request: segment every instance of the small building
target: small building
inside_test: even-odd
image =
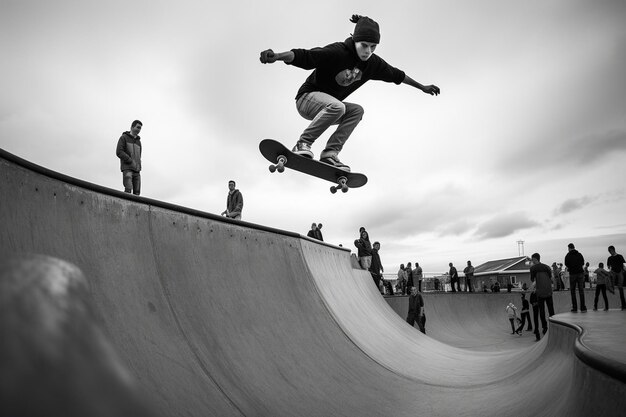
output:
[[[502,290],[506,291],[507,286],[510,282],[516,288],[522,288],[525,283],[528,288],[531,284],[530,277],[530,269],[531,265],[530,258],[523,256],[489,261],[475,267],[473,283],[474,287],[477,291],[481,291],[484,284],[489,290],[496,281]]]

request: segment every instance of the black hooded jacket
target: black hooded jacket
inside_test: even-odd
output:
[[[357,89],[370,79],[401,84],[406,76],[404,72],[390,65],[377,55],[373,53],[367,61],[362,61],[357,54],[355,44],[351,37],[342,42],[336,42],[323,47],[309,49],[292,49],[294,60],[287,64],[308,70],[315,69],[298,91],[296,99],[306,93],[317,91],[328,94],[342,101]]]

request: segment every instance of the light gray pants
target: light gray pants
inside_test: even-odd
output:
[[[299,140],[312,145],[319,136],[323,133],[332,125],[338,125],[337,129],[330,137],[323,152],[320,154],[320,158],[336,155],[340,152],[344,145],[355,128],[361,120],[364,113],[363,107],[357,104],[340,101],[330,95],[320,92],[310,92],[302,95],[296,102],[296,106],[300,115],[311,122],[301,135]]]

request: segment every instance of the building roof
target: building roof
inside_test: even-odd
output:
[[[528,261],[528,257],[524,256],[518,256],[520,257],[502,259],[489,261],[475,267],[475,276],[499,273],[509,273],[513,272],[518,273],[522,273],[529,272],[530,264]]]

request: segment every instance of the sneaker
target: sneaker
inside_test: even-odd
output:
[[[313,159],[313,153],[311,150],[311,145],[307,143],[299,140],[292,150],[293,153],[298,155],[312,159]]]
[[[604,311],[608,311],[609,309],[608,308],[604,308]]]
[[[578,310],[573,308],[572,310],[571,308],[571,312],[572,312],[576,313]]]
[[[582,312],[580,313],[584,313],[588,311],[587,310],[586,308],[582,308],[580,311]]]
[[[322,162],[340,169],[350,172],[350,167],[341,162],[337,156],[338,155],[329,155],[331,156],[324,157],[320,159],[320,162]]]

